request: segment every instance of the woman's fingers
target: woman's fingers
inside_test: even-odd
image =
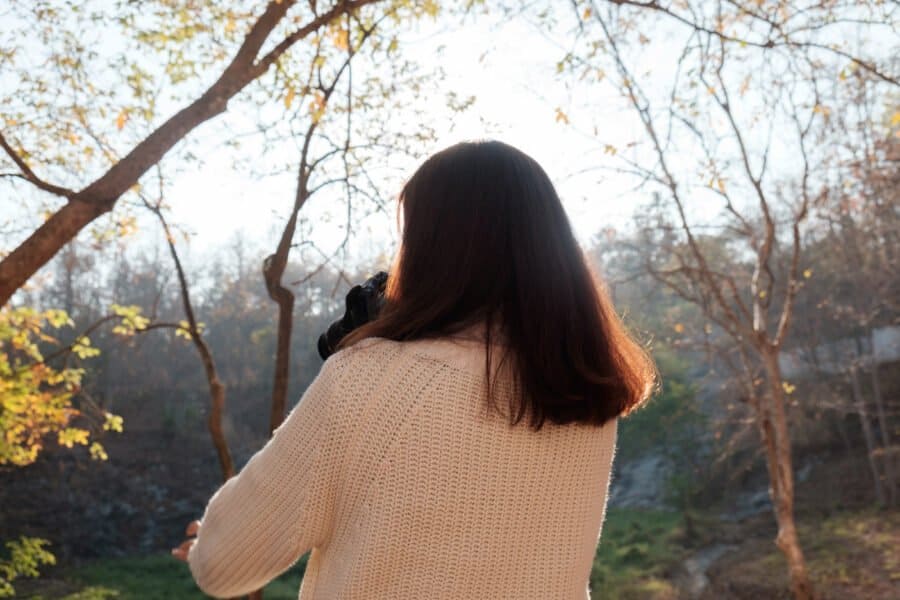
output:
[[[188,554],[195,541],[194,539],[184,541],[181,545],[176,548],[173,548],[171,552],[174,557],[182,561],[187,562],[188,558]]]
[[[191,536],[195,536],[199,530],[200,524],[200,520],[195,520],[188,524],[186,531],[186,535]]]
[[[194,539],[190,539],[184,541],[181,545],[171,550],[172,555],[178,559],[187,562],[188,553],[195,541]],[[196,536],[200,527],[200,521],[196,520],[189,523],[186,529],[186,535],[190,537],[192,536]]]

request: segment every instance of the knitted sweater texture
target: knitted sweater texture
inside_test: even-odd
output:
[[[312,550],[298,597],[302,600],[438,599],[583,600],[590,598],[588,580],[604,517],[617,428],[615,419],[600,428],[578,424],[559,426],[548,421],[540,432],[528,428],[525,420],[511,428],[504,416],[486,408],[484,341],[462,335],[402,343],[382,338],[369,338],[331,356],[271,440],[231,479],[216,492],[207,505],[196,541],[188,555],[190,570],[202,591],[219,598],[237,597],[263,586]],[[506,413],[513,381],[506,366],[498,372],[497,405]],[[499,354],[492,359],[496,373]]]

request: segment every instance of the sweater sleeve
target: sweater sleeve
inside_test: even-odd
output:
[[[196,540],[188,555],[190,571],[199,587],[209,595],[221,598],[241,596],[260,588],[286,570],[309,550],[327,540],[331,525],[337,481],[342,454],[342,437],[338,429],[336,404],[342,400],[336,394],[341,372],[340,361],[344,352],[330,357],[301,399],[266,445],[253,456],[239,473],[222,485],[209,501],[203,516]]]

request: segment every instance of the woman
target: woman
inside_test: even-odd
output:
[[[300,599],[589,599],[588,580],[603,521],[619,416],[629,413],[648,397],[655,375],[651,361],[626,332],[574,238],[563,207],[547,175],[533,159],[506,144],[490,141],[458,144],[430,157],[406,184],[398,201],[403,235],[378,317],[345,337],[271,441],[211,498],[196,535],[173,552],[187,561],[200,588],[216,597],[235,597],[260,588],[312,549],[300,593]]]

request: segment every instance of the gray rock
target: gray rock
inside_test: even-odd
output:
[[[683,571],[680,575],[681,586],[687,598],[700,598],[711,582],[706,574],[709,568],[726,553],[737,548],[732,545],[717,544],[702,549],[691,555],[681,566]]]
[[[656,454],[650,454],[617,466],[610,484],[610,495],[608,504],[613,507],[660,509],[669,508],[665,502],[667,483],[673,472],[673,466],[667,458]]]
[[[734,510],[720,515],[721,520],[735,522],[759,514],[773,511],[769,491],[767,487],[739,494],[736,499]],[[795,482],[803,482],[809,478],[813,468],[823,461],[814,457],[795,472]]]

